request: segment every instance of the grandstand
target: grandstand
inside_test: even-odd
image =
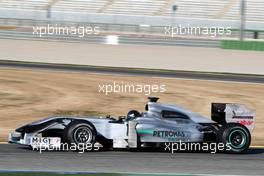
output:
[[[172,16],[188,18],[213,19],[235,20],[239,20],[240,0],[22,0],[24,1],[16,0],[0,0],[0,8],[4,9],[33,10],[46,11],[50,6],[52,11],[67,12],[99,13],[108,14],[134,15],[157,16]],[[247,21],[255,21],[264,22],[264,15],[263,11],[264,7],[264,1],[258,0],[247,0],[247,8],[246,12],[247,16]],[[175,13],[171,10],[173,5],[177,5],[177,10]]]
[[[138,15],[148,15],[150,16],[155,14],[166,2],[167,1],[161,0],[143,0],[145,1],[139,0],[124,0],[120,1],[116,0],[112,5],[112,6],[105,10],[105,13],[118,14]]]
[[[61,11],[80,12],[84,12],[95,13],[99,11],[110,1],[107,0],[59,0],[53,5],[52,10],[57,11]]]
[[[10,8],[14,9],[31,10],[46,10],[46,8],[50,2],[51,1],[45,0],[27,0],[23,1],[19,0],[0,0],[0,8],[6,8],[10,9]]]

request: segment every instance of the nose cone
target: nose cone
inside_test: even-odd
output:
[[[14,131],[21,133],[25,132],[26,128],[27,130],[28,125],[24,125],[24,126],[18,128]]]

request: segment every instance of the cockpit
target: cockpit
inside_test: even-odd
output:
[[[139,117],[149,117],[153,118],[154,117],[158,118],[173,119],[181,119],[186,120],[191,119],[186,114],[181,112],[177,110],[175,106],[171,105],[157,103],[157,102],[159,98],[155,97],[148,97],[149,101],[146,105],[145,108],[146,111],[142,113],[136,110],[132,110],[127,113],[127,117],[126,119],[127,121],[132,120]]]

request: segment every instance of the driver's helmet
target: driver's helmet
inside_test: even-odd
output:
[[[127,115],[127,120],[131,120],[141,116],[141,115],[138,111],[134,110],[132,110],[128,112]]]

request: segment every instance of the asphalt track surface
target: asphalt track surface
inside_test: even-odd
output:
[[[48,151],[40,154],[38,151],[33,151],[21,146],[13,144],[0,144],[0,170],[42,170],[65,171],[78,171],[101,172],[113,172],[146,173],[163,173],[198,174],[245,175],[264,175],[264,149],[252,149],[246,154],[225,154],[221,153],[217,154],[205,153],[176,153],[172,154],[167,152],[150,151],[139,152],[117,151],[103,151],[79,153],[75,152],[56,152]]]
[[[139,76],[162,77],[171,78],[194,79],[206,80],[225,81],[239,82],[254,83],[264,83],[264,75],[252,75],[240,74],[218,73],[198,72],[186,71],[164,70],[140,69],[136,69],[117,67],[108,67],[94,66],[74,65],[60,64],[38,63],[12,61],[0,60],[0,67],[5,68],[3,67],[12,68],[37,69],[53,70],[58,71],[63,71],[84,72],[88,72],[106,74],[115,74],[122,75]]]

